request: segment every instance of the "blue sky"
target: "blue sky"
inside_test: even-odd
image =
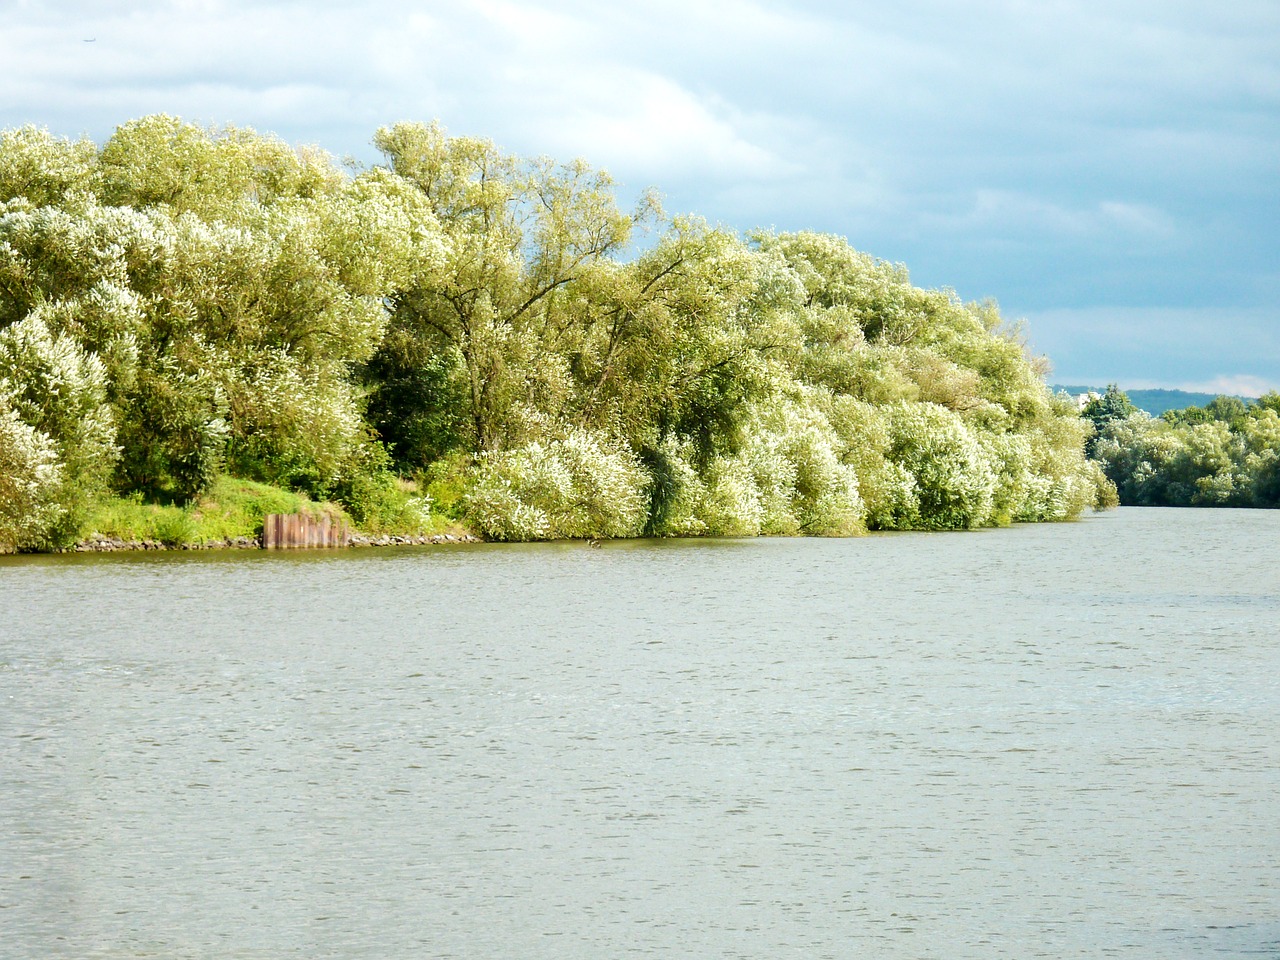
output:
[[[243,0],[0,0],[0,127],[37,123],[60,135],[105,139],[119,122],[163,111],[202,123],[247,126],[368,162],[378,159],[368,142],[376,127],[403,119],[441,120],[452,132],[488,136],[515,153],[586,159],[611,171],[627,195],[654,185],[671,211],[691,211],[733,228],[813,229],[841,234],[860,250],[906,264],[918,285],[953,288],[965,299],[995,298],[1009,320],[1025,319],[1030,345],[1053,362],[1052,382],[1180,387],[1255,394],[1280,384],[1280,2],[1241,0],[1219,5],[1181,0],[902,0],[895,2],[671,0],[609,5],[590,0],[454,0],[279,3]]]

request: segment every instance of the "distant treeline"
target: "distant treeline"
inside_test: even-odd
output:
[[[1134,405],[1127,394],[1113,385],[1084,408],[1083,416],[1095,425],[1094,436],[1089,440],[1088,451],[1115,484],[1122,505],[1275,507],[1280,505],[1280,394],[1272,392],[1251,403],[1233,396],[1219,396],[1202,405],[1167,411],[1155,419]]]
[[[1162,388],[1123,389],[1133,406],[1155,417],[1160,416],[1167,411],[1182,409],[1193,406],[1204,406],[1216,398],[1218,394]],[[1104,394],[1108,388],[1104,386],[1058,385],[1050,385],[1052,391],[1063,391],[1076,396],[1091,393]]]
[[[27,127],[0,134],[0,544],[39,550],[81,537],[93,504],[112,498],[180,504],[195,501],[223,476],[263,482],[341,503],[358,523],[414,525],[429,513],[452,516],[497,539],[718,534],[849,534],[868,529],[945,529],[1073,517],[1113,491],[1083,450],[1088,427],[1068,400],[1047,390],[1039,367],[992,304],[963,304],[952,292],[912,287],[905,269],[858,252],[839,237],[811,233],[739,235],[691,216],[667,216],[653,195],[622,211],[608,175],[583,163],[511,157],[486,140],[448,136],[438,125],[398,124],[374,135],[385,164],[348,171],[325,154],[242,129],[206,130],[163,115],[126,123],[101,147]]]

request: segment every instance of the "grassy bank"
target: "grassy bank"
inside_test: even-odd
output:
[[[82,540],[96,535],[125,542],[156,541],[170,546],[217,543],[261,536],[265,515],[275,513],[300,514],[346,521],[351,528],[364,534],[387,536],[417,536],[468,532],[466,528],[451,518],[429,511],[430,501],[408,485],[377,514],[361,517],[359,522],[337,504],[313,501],[305,495],[261,483],[224,476],[218,479],[203,496],[186,506],[145,503],[138,498],[113,498],[100,501],[88,509],[82,527]]]

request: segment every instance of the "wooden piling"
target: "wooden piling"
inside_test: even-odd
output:
[[[346,521],[333,521],[327,515],[317,520],[305,514],[269,514],[264,517],[262,544],[264,549],[320,548],[344,547],[349,544],[351,533]]]

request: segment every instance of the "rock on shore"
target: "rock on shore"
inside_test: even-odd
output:
[[[168,544],[157,540],[126,540],[96,533],[69,548],[67,552],[106,552],[179,550],[192,551],[223,549],[262,549],[262,537],[242,537],[210,541],[203,543]],[[469,534],[399,535],[377,535],[355,534],[350,537],[349,547],[372,547],[482,542],[479,538]]]
[[[412,545],[420,545],[454,543],[475,543],[482,542],[481,538],[468,534],[455,535],[451,534],[420,535],[416,536],[382,535],[375,536],[360,534],[353,534],[349,541],[349,546],[354,547]]]

